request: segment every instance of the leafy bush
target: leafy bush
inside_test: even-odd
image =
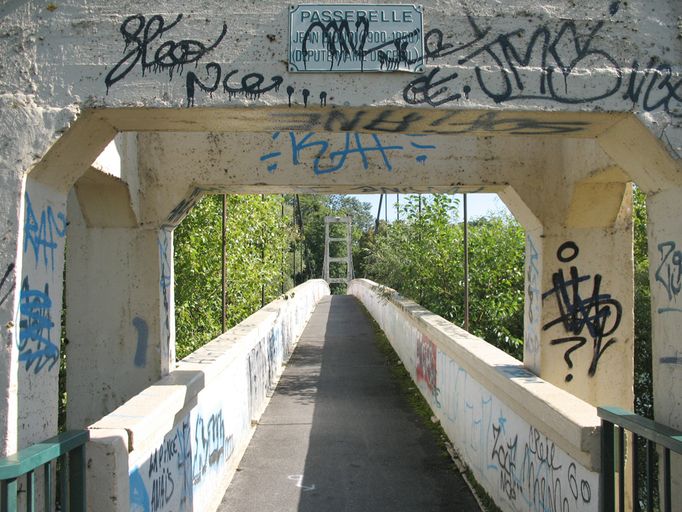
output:
[[[400,220],[382,227],[378,235],[364,238],[363,275],[395,289],[432,311],[457,324],[463,324],[464,314],[463,225],[455,221],[458,202],[453,196],[437,195],[429,197],[408,196],[401,206]],[[469,225],[469,277],[470,331],[518,358],[522,358],[524,253],[525,242],[523,228],[509,216],[493,216],[476,220]]]
[[[261,307],[261,294],[264,293],[266,304],[281,293],[282,287],[290,288],[288,257],[289,246],[294,236],[290,215],[282,218],[282,198],[278,196],[228,195],[227,199],[226,278],[226,328],[232,327]],[[198,203],[175,231],[174,243],[175,253],[176,352],[179,359],[184,357],[221,333],[221,261],[222,239],[221,235],[222,213],[221,196],[207,196]]]

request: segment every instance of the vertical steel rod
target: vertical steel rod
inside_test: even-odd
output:
[[[647,439],[646,447],[647,446],[646,462],[647,466],[647,507],[648,511],[654,511],[654,465],[655,449],[654,444],[651,440]]]
[[[375,222],[375,234],[377,234],[379,229],[380,216],[381,212],[382,205],[383,199],[383,194],[380,194],[379,204],[378,208],[377,215]]]
[[[61,509],[63,512],[67,512],[70,510],[70,506],[68,498],[68,458],[66,454],[59,456],[59,466],[58,475],[60,490],[60,499]]]
[[[298,245],[296,240],[294,240],[293,247],[293,259],[292,282],[294,288],[296,285],[296,257],[297,245]],[[292,201],[292,207],[293,225],[295,228],[297,224],[296,217],[296,205],[294,201]]]
[[[632,452],[631,456],[632,466],[632,486],[633,508],[633,512],[640,512],[639,497],[639,456],[639,436],[632,432]]]
[[[70,508],[72,512],[86,512],[86,483],[85,472],[86,468],[85,445],[81,445],[72,450],[69,455],[69,478],[71,489],[69,500]]]
[[[625,437],[625,431],[623,427],[619,427],[618,430],[617,442],[618,446],[618,489],[619,511],[624,512],[625,510]]]
[[[27,512],[34,512],[36,503],[36,477],[34,471],[29,471],[26,475],[27,487],[26,508]]]
[[[286,252],[283,246],[281,257],[281,294],[284,294],[285,290],[285,256]],[[284,225],[285,209],[285,198],[283,193],[281,196],[281,218],[280,222],[282,226]]]
[[[615,507],[614,484],[614,440],[613,423],[602,420],[601,433],[601,487],[602,505],[601,510],[604,512],[613,512]]]
[[[263,240],[261,244],[261,264],[263,268],[265,265],[265,241]],[[265,307],[265,283],[261,283],[261,307]],[[261,201],[265,203],[265,195],[261,193]],[[263,235],[263,239],[265,238]]]
[[[663,476],[663,503],[664,507],[663,510],[666,512],[671,512],[671,460],[670,449],[664,447]]]
[[[226,221],[227,219],[226,194],[222,194],[222,212],[221,237],[222,241],[221,262],[221,306],[222,310],[221,319],[221,326],[223,334],[226,330],[226,307],[227,303],[226,296]]]
[[[53,510],[52,501],[52,487],[53,483],[52,472],[52,464],[49,460],[44,466],[44,507],[45,511]]]
[[[469,272],[468,227],[467,193],[463,193],[463,233],[464,255],[463,261],[464,263],[464,330],[469,331]]]
[[[384,206],[385,212],[385,221],[387,225],[388,223],[388,203],[389,199],[388,196],[388,192],[386,195],[385,208]]]

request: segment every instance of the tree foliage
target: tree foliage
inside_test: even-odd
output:
[[[285,289],[290,286],[288,259],[289,246],[295,236],[289,217],[282,217],[282,198],[278,196],[227,195],[226,250],[226,318],[226,328],[232,327],[261,307],[262,292],[267,303],[281,294],[283,278]],[[207,196],[199,202],[175,231],[175,265],[176,346],[178,358],[182,358],[221,333],[221,297],[222,205],[220,196]]]
[[[408,196],[400,206],[402,220],[383,226],[376,237],[366,237],[363,272],[367,277],[398,290],[430,310],[462,326],[464,319],[463,225],[455,221],[458,203],[452,196],[436,195],[429,197]],[[477,220],[469,225],[469,261],[470,331],[518,358],[522,358],[523,318],[524,230],[511,217],[493,216]]]
[[[634,304],[635,326],[635,375],[634,379],[635,393],[635,412],[646,417],[653,418],[652,358],[651,343],[651,301],[649,277],[649,261],[648,254],[646,197],[642,191],[635,187],[633,191],[633,206],[634,240],[633,244],[634,258],[634,281],[635,291]]]

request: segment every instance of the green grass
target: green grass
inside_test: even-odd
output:
[[[447,449],[446,444],[449,440],[439,421],[432,421],[434,414],[428,403],[421,393],[384,333],[364,306],[360,303],[361,307],[373,327],[377,346],[384,357],[397,384],[401,394],[426,427],[438,438],[441,455],[448,460],[453,471],[459,472]],[[479,501],[483,506],[484,512],[502,512],[483,488],[475,479],[472,472],[467,468],[463,476],[475,491]]]

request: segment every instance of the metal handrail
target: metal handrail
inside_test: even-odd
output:
[[[42,466],[44,471],[44,498],[45,510],[53,510],[52,499],[53,462],[59,459],[61,467],[58,473],[62,500],[62,512],[86,512],[85,477],[85,445],[89,439],[89,430],[65,432],[40,443],[25,448],[16,453],[0,459],[0,512],[16,512],[18,505],[17,497],[18,479],[26,475],[26,511],[33,512],[36,508],[36,470]]]
[[[653,510],[655,462],[655,443],[663,448],[663,497],[663,511],[671,512],[671,484],[670,451],[682,454],[682,432],[618,407],[598,407],[597,412],[602,421],[601,471],[602,479],[602,511],[615,511],[617,488],[619,511],[625,510],[625,429],[632,433],[631,459],[633,468],[632,483],[633,511],[638,512],[640,508],[639,499],[639,476],[637,470],[639,464],[638,443],[640,437],[646,440],[647,509]],[[614,475],[617,471],[619,477],[617,486]],[[616,424],[618,427],[617,436],[615,430]]]

